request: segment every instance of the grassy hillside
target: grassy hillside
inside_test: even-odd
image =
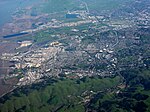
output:
[[[0,100],[1,101],[0,106],[0,112],[48,112],[56,110],[62,112],[83,112],[84,110],[84,104],[82,101],[95,93],[91,92],[93,93],[89,92],[92,91],[96,92],[101,91],[117,86],[120,82],[120,77],[116,76],[118,77],[110,78],[100,78],[96,77],[90,78],[86,77],[80,80],[81,79],[76,79],[72,80],[68,79],[64,79],[60,80],[56,79],[50,79],[45,82],[45,85],[43,82],[38,84],[32,85],[31,87],[27,87],[20,89],[16,90],[13,94],[7,96]],[[5,102],[5,98],[7,99]]]
[[[118,75],[110,78],[90,77],[85,77],[81,79],[44,79],[47,81],[25,87],[24,87],[15,91],[11,94],[9,94],[4,97],[0,99],[0,112],[83,112],[86,110],[98,111],[103,112],[150,112],[150,86],[149,88],[150,80],[149,82],[150,76],[150,69],[143,68],[138,70],[136,69],[131,69],[127,71],[125,70],[120,73],[124,79],[124,80],[128,86],[124,88],[124,87],[120,85],[121,78]]]

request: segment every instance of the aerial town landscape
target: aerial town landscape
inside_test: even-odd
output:
[[[129,0],[125,1],[121,0],[92,0],[63,0],[43,0],[43,1],[30,6],[25,6],[25,8],[15,10],[11,16],[12,20],[0,26],[0,107],[0,112],[149,112],[150,110],[150,29],[150,0]]]

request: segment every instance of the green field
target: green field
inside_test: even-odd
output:
[[[98,11],[109,10],[113,10],[117,8],[122,7],[123,4],[124,6],[124,4],[132,2],[134,0],[47,0],[47,1],[43,6],[42,11],[48,13],[62,12],[65,11],[80,10],[86,10],[86,8],[84,2],[87,3],[88,8],[93,11],[94,10]],[[82,4],[84,5],[81,5]]]
[[[44,5],[43,10],[42,11],[47,13],[51,13],[60,12],[72,10],[76,9],[80,9],[79,4],[80,3],[75,0],[48,0]]]
[[[123,5],[129,2],[129,3],[134,0],[82,0],[84,1],[88,4],[89,8],[89,10],[103,11],[104,10],[111,10],[122,7],[122,5]]]

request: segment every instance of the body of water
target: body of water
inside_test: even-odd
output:
[[[10,38],[14,37],[21,36],[28,34],[29,33],[24,32],[26,33],[20,33],[9,35],[3,36],[3,38]]]
[[[39,2],[43,0],[0,0],[0,27],[4,24],[10,21],[11,21],[12,17],[11,19],[11,16],[18,8],[24,8],[28,6],[31,6],[38,3]]]

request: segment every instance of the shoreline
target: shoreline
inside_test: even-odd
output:
[[[13,89],[15,88],[13,86],[17,83],[17,79],[15,78],[14,78],[7,80],[6,84],[3,82],[6,74],[7,76],[9,71],[10,72],[11,69],[8,67],[12,64],[8,61],[4,61],[0,59],[0,69],[1,67],[0,71],[0,75],[1,73],[0,78],[0,96],[1,96],[8,93],[9,92]],[[10,53],[16,52],[14,51],[17,46],[18,46],[17,43],[13,42],[14,43],[10,42],[3,42],[5,43],[0,43],[0,55],[1,57],[2,53],[8,53],[12,52]]]

